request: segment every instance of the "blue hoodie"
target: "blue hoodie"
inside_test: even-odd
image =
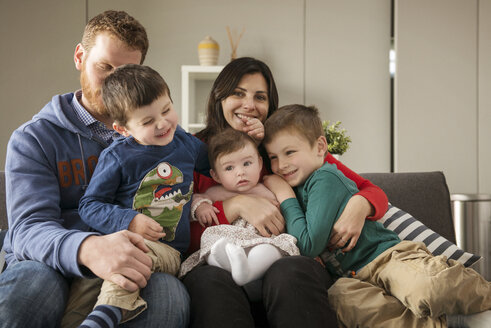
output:
[[[74,93],[55,96],[37,115],[14,131],[8,144],[6,166],[6,195],[9,229],[5,241],[6,260],[9,265],[24,260],[33,260],[42,262],[68,276],[84,276],[77,262],[78,249],[83,240],[93,233],[78,215],[78,205],[98,160],[100,153],[108,144],[96,136],[81,122],[71,104]]]

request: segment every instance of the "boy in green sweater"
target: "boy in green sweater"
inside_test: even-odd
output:
[[[446,314],[467,314],[480,312],[481,316],[489,316],[491,307],[491,284],[473,270],[443,256],[433,256],[422,243],[400,240],[394,232],[383,227],[381,223],[374,221],[366,221],[356,246],[349,252],[327,249],[331,229],[343,211],[350,197],[358,191],[355,184],[334,166],[323,161],[328,147],[317,108],[300,105],[287,105],[278,110],[265,122],[265,137],[263,141],[275,175],[264,177],[264,184],[273,192],[280,203],[282,213],[285,219],[288,233],[296,237],[301,254],[320,259],[332,276],[339,278],[329,290],[330,304],[337,313],[339,323],[348,327],[360,326],[375,327],[446,327]]]

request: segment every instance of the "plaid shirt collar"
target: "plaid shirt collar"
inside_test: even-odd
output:
[[[121,135],[111,129],[109,129],[101,122],[97,120],[84,108],[80,102],[82,97],[82,90],[75,91],[75,96],[72,101],[72,105],[77,115],[81,122],[91,130],[91,132],[101,138],[109,144],[115,139]]]
[[[75,92],[75,97],[73,97],[72,104],[80,120],[87,126],[89,126],[94,123],[98,122],[81,104],[80,102],[82,97],[82,90],[79,90]]]

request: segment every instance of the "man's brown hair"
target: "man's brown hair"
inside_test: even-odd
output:
[[[121,11],[108,10],[92,18],[87,24],[85,28],[81,43],[85,51],[90,52],[95,43],[96,36],[100,33],[107,32],[126,44],[129,48],[140,51],[142,55],[140,63],[143,63],[149,46],[149,42],[147,36],[145,28],[134,18],[125,12]]]
[[[281,107],[267,119],[264,126],[265,130],[265,137],[263,141],[264,144],[268,144],[279,132],[287,131],[299,134],[306,138],[312,147],[319,137],[324,135],[324,131],[322,127],[322,122],[320,118],[318,109],[314,106],[306,106],[298,104],[293,104],[291,105],[286,105]]]
[[[208,146],[208,153],[209,161],[211,169],[215,170],[215,164],[219,157],[239,150],[245,147],[250,142],[255,148],[257,147],[254,139],[244,132],[238,131],[232,128],[227,128],[216,134],[209,139]],[[259,151],[258,154],[259,157]]]

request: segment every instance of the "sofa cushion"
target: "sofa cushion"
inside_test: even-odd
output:
[[[449,191],[446,182],[444,174],[439,171],[433,172],[410,172],[388,173],[366,173],[361,175],[384,190],[391,204],[415,216],[428,227],[435,231],[453,243],[457,242],[456,241],[451,209],[451,203]]]
[[[464,251],[454,244],[427,227],[422,223],[411,215],[404,211],[396,207],[389,204],[389,208],[386,214],[379,220],[386,228],[396,232],[401,240],[406,240],[423,242],[431,253],[436,256],[439,255],[445,255],[447,258],[455,260],[466,266],[470,266],[480,260],[481,256],[469,253]]]

